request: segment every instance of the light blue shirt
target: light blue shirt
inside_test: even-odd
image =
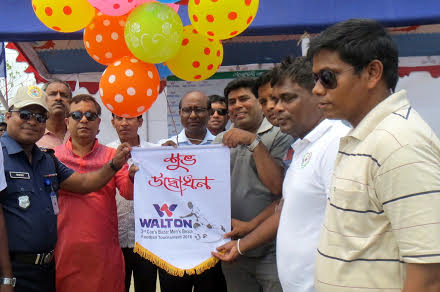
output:
[[[184,129],[177,135],[173,136],[169,138],[159,140],[158,143],[160,145],[170,140],[177,144],[181,146],[190,145],[194,145],[187,137],[185,133],[185,129]],[[207,128],[206,130],[206,134],[204,138],[200,144],[199,145],[207,144],[211,144],[215,137]]]

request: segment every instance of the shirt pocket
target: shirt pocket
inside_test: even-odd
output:
[[[19,179],[21,180],[8,181],[7,188],[8,194],[8,201],[9,201],[8,205],[12,206],[16,206],[22,210],[27,210],[31,206],[33,198],[34,189],[30,181]]]

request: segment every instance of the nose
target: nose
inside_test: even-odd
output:
[[[123,125],[127,125],[128,123],[127,119],[125,118],[123,118],[121,124]]]
[[[62,100],[62,96],[61,96],[60,92],[57,92],[55,96],[55,99],[58,100]]]
[[[284,107],[282,105],[281,101],[279,100],[276,102],[274,102],[274,111],[278,113],[282,112],[283,110],[284,112]]]
[[[193,119],[197,117],[196,112],[195,114],[195,110],[192,110],[190,114],[189,118]]]
[[[214,111],[213,115],[211,116],[215,117],[219,117],[219,115],[217,111]]]
[[[85,115],[84,114],[80,120],[81,123],[87,123],[88,121]]]
[[[320,81],[317,81],[315,84],[314,89],[313,87],[312,93],[318,96],[322,96],[325,95],[325,89],[322,85]]]

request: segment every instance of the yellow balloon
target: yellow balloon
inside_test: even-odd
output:
[[[256,15],[259,4],[259,0],[224,0],[220,1],[206,0],[189,0],[188,5],[188,9],[189,17],[193,26],[201,33],[209,38],[220,39],[228,39],[236,36],[244,31],[252,22]]]
[[[190,25],[184,27],[183,38],[181,47],[177,55],[166,62],[166,64],[174,75],[182,79],[189,81],[198,81],[206,79],[213,75],[221,64],[223,59],[223,46],[220,40],[209,39],[199,33]]]
[[[95,15],[95,8],[89,4],[88,0],[77,0],[73,1],[61,0],[32,0],[33,10],[42,23],[51,29],[61,32],[72,32],[77,31],[87,26],[92,20]]]

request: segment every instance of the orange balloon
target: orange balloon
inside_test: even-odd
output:
[[[135,117],[141,115],[149,109],[156,99],[159,93],[160,85],[160,79],[156,68],[154,65],[142,62],[135,58],[126,56],[108,66],[101,78],[99,86],[99,91],[103,104],[113,113],[118,116],[125,117]]]
[[[100,12],[98,12],[89,25],[84,29],[84,45],[89,55],[96,61],[104,65],[108,65],[120,59],[125,56],[130,56],[132,55],[128,49],[125,42],[124,33],[125,23],[128,16],[127,15],[119,16],[111,16],[105,15]]]

